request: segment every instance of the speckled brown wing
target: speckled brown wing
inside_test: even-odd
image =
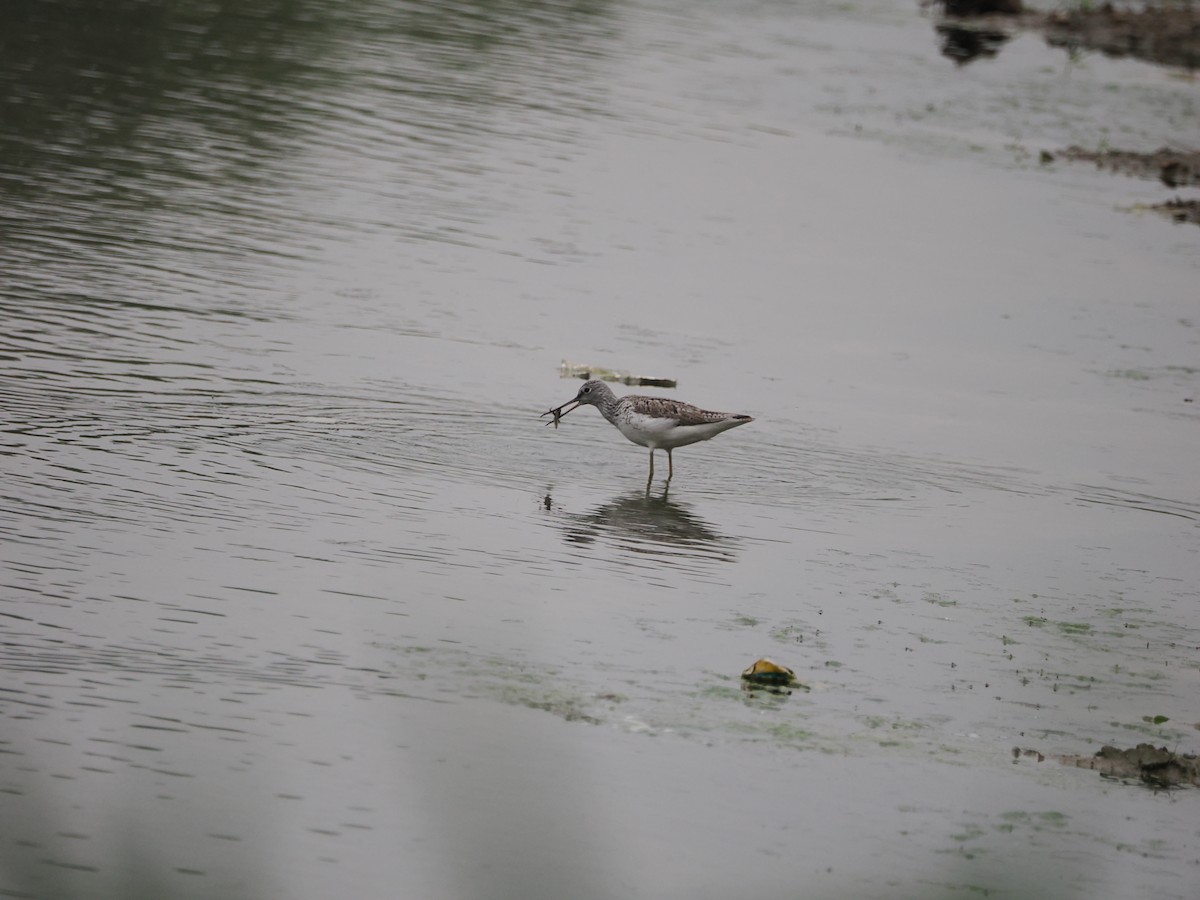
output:
[[[643,396],[631,396],[626,398],[637,413],[657,418],[676,420],[680,426],[688,426],[708,424],[732,418],[747,418],[727,413],[704,410],[687,403],[667,398]]]

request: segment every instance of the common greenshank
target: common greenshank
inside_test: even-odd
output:
[[[710,439],[724,431],[753,421],[752,416],[704,410],[687,403],[667,398],[633,395],[618,398],[605,382],[591,379],[583,384],[574,399],[541,415],[553,415],[552,424],[556,425],[561,417],[583,405],[592,405],[630,441],[650,449],[650,472],[648,482],[652,481],[654,473],[654,450],[666,449],[669,466],[668,483],[673,476],[672,449]]]

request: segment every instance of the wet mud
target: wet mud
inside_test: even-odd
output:
[[[1189,6],[1150,6],[1141,10],[1120,9],[1106,4],[1096,8],[1083,7],[1036,15],[1031,25],[1041,30],[1049,44],[1073,50],[1078,49],[1093,50],[1117,57],[1128,56],[1159,64],[1195,70],[1200,64],[1200,10]]]
[[[1072,51],[1097,51],[1113,57],[1133,57],[1157,64],[1193,70],[1200,66],[1200,10],[1189,5],[1151,6],[1141,9],[1120,8],[1109,3],[1096,7],[1082,5],[1072,9],[1062,9],[1046,12],[1025,9],[1021,0],[942,0],[940,6],[947,19],[938,28],[943,34],[956,28],[990,36],[990,40],[982,43],[994,49],[997,42],[1004,42],[1016,28],[1042,32],[1048,44]]]
[[[1141,153],[1117,150],[1090,151],[1075,144],[1055,154],[1043,153],[1043,160],[1049,162],[1057,158],[1073,161],[1092,162],[1099,168],[1122,174],[1159,180],[1168,187],[1200,185],[1200,152],[1183,152],[1164,147],[1149,153]]]
[[[1171,188],[1187,187],[1200,185],[1200,152],[1183,152],[1164,147],[1149,153],[1115,150],[1092,151],[1073,145],[1056,153],[1042,152],[1041,159],[1044,164],[1060,160],[1092,163],[1098,168],[1120,174],[1159,181]],[[1200,200],[1177,197],[1164,202],[1150,204],[1144,207],[1167,216],[1178,222],[1200,224]]]
[[[1178,754],[1163,747],[1156,747],[1146,742],[1129,749],[1121,750],[1112,746],[1105,746],[1093,756],[1064,756],[1059,758],[1065,764],[1096,771],[1105,776],[1127,780],[1138,780],[1155,787],[1200,786],[1200,757],[1189,754]]]
[[[1151,209],[1169,217],[1175,221],[1181,223],[1200,224],[1200,200],[1185,200],[1181,198],[1175,198],[1164,203],[1152,205]]]

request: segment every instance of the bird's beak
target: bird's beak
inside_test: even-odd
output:
[[[579,407],[580,401],[577,394],[576,398],[563,404],[556,408],[552,408],[539,416],[553,415],[552,422],[545,423],[548,425],[553,424],[557,425],[558,420],[563,416]]]

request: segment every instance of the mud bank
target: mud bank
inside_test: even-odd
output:
[[[1200,185],[1200,152],[1183,152],[1164,147],[1150,153],[1141,153],[1118,150],[1091,151],[1074,145],[1055,153],[1046,151],[1041,154],[1041,161],[1046,164],[1059,160],[1092,163],[1098,168],[1135,177],[1157,180],[1172,188]],[[1178,222],[1200,224],[1200,200],[1177,197],[1167,201],[1148,205],[1144,208],[1163,214]]]
[[[1049,162],[1056,158],[1074,161],[1092,162],[1099,168],[1128,175],[1159,180],[1169,188],[1200,185],[1200,152],[1183,152],[1164,147],[1150,153],[1140,153],[1116,150],[1092,151],[1073,145],[1055,154],[1045,154],[1043,160]]]
[[[1041,30],[1049,44],[1073,50],[1078,49],[1095,50],[1111,56],[1128,56],[1160,64],[1194,70],[1200,63],[1200,10],[1189,7],[1150,7],[1137,11],[1114,8],[1110,3],[1098,8],[1082,8],[1034,15],[1030,26]]]
[[[941,6],[946,18],[938,29],[960,29],[986,36],[988,45],[1005,42],[1016,29],[1041,31],[1048,44],[1072,51],[1089,50],[1116,57],[1128,56],[1163,65],[1193,70],[1200,66],[1200,9],[1180,6],[1152,6],[1138,10],[1119,8],[1107,3],[1102,6],[1044,12],[1025,8],[1020,0],[943,0]]]
[[[1105,746],[1093,756],[1067,756],[1059,758],[1064,764],[1095,770],[1108,777],[1138,780],[1155,787],[1200,786],[1200,760],[1195,755],[1177,754],[1164,747],[1155,747],[1151,744],[1143,743],[1124,751],[1112,746]]]

